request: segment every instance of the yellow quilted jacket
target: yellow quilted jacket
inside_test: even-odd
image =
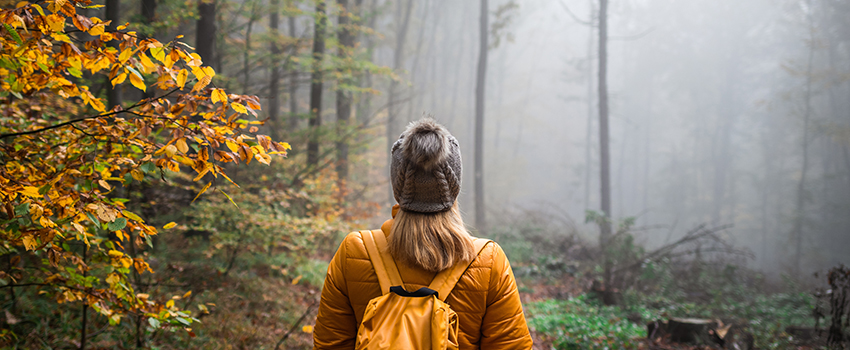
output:
[[[459,344],[461,350],[472,349],[496,350],[505,349],[532,349],[532,340],[528,330],[514,276],[503,250],[496,244],[492,243],[487,245],[460,280],[446,301],[459,316]],[[354,349],[357,331],[369,300],[381,295],[378,280],[361,237],[356,231],[346,237],[331,261],[322,292],[314,334],[314,349]],[[429,285],[436,273],[398,264],[406,290],[413,291]],[[388,236],[393,220],[389,220],[380,228]]]

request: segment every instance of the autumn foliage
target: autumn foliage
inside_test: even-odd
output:
[[[188,311],[178,309],[170,296],[153,296],[137,292],[131,280],[133,274],[155,273],[136,249],[150,244],[158,230],[128,208],[125,189],[133,184],[163,178],[167,172],[186,172],[203,186],[197,196],[215,187],[221,181],[232,182],[225,172],[224,163],[269,163],[275,155],[285,155],[289,145],[255,133],[262,122],[255,119],[260,108],[258,97],[229,94],[214,85],[214,69],[203,66],[201,58],[178,39],[167,43],[139,36],[122,25],[115,31],[107,30],[109,23],[77,13],[79,8],[94,7],[88,0],[51,0],[32,3],[23,1],[13,9],[0,10],[0,155],[0,196],[4,205],[0,213],[0,254],[9,257],[10,272],[0,272],[0,285],[36,288],[59,303],[81,302],[118,324],[127,315],[149,319],[151,325],[189,326],[193,318]],[[127,82],[151,96],[122,106],[108,107],[104,101],[105,89]]]

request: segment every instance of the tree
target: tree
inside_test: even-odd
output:
[[[474,165],[475,193],[475,223],[479,230],[486,230],[485,214],[484,185],[483,181],[484,177],[484,161],[483,140],[486,74],[487,66],[489,28],[488,19],[488,0],[481,0],[480,5],[480,12],[479,29],[480,33],[479,50],[479,56],[477,68],[475,107]]]
[[[269,27],[272,37],[270,45],[270,65],[269,88],[269,110],[268,114],[271,125],[271,135],[279,138],[281,127],[279,114],[280,110],[280,66],[279,61],[281,52],[279,44],[279,28],[280,0],[270,0],[269,9]]]
[[[196,43],[195,47],[197,52],[203,60],[210,63],[213,68],[215,66],[211,64],[216,61],[215,52],[216,24],[216,0],[198,0],[198,9],[199,17],[196,24]]]
[[[338,138],[336,145],[337,149],[337,162],[336,169],[341,193],[345,194],[345,183],[348,179],[349,167],[348,161],[349,153],[349,147],[345,135],[347,133],[352,111],[352,97],[348,87],[353,83],[349,73],[344,66],[339,69],[340,79],[336,95],[336,110],[337,116]],[[352,21],[351,20],[352,14],[348,0],[337,0],[340,10],[338,21],[339,30],[338,37],[339,42],[338,55],[345,62],[351,58],[354,45],[354,36],[351,30]],[[358,8],[363,0],[358,0],[354,8]]]
[[[326,5],[324,0],[316,0],[316,8],[312,57],[311,87],[310,92],[310,99],[309,140],[307,148],[307,166],[311,168],[317,167],[319,160],[319,146],[320,128],[322,124],[321,113],[323,77],[322,68],[322,62],[324,57],[325,45],[325,40],[324,36],[327,25]]]
[[[608,120],[609,114],[607,82],[607,18],[608,0],[600,0],[598,23],[599,38],[598,77],[599,119],[600,165],[600,179],[601,209],[604,216],[600,221],[600,248],[603,252],[604,266],[603,284],[607,295],[610,291],[611,285],[611,260],[606,251],[607,244],[610,240],[611,232],[610,218],[611,214],[610,173],[609,140]]]
[[[393,58],[393,71],[398,72],[402,67],[404,56],[404,49],[410,17],[413,6],[413,0],[408,0],[406,8],[403,6],[405,2],[399,1],[396,6],[396,39]],[[388,107],[386,133],[387,143],[387,174],[391,166],[392,152],[392,147],[398,136],[395,126],[399,108],[397,98],[398,93],[397,89],[398,83],[397,79],[392,79],[388,91]],[[389,185],[388,199],[389,203],[395,203],[392,187]],[[404,15],[401,14],[404,8]]]
[[[21,2],[16,9],[0,10],[0,161],[0,196],[3,202],[0,224],[0,251],[18,262],[16,268],[0,273],[3,288],[35,288],[58,303],[78,302],[115,324],[128,314],[138,315],[155,328],[170,326],[184,327],[194,320],[189,310],[180,310],[172,301],[138,292],[130,276],[133,270],[138,273],[154,272],[142,256],[135,253],[136,248],[150,243],[159,230],[126,208],[128,199],[118,198],[118,187],[165,178],[165,174],[191,168],[195,182],[206,183],[198,192],[196,199],[221,180],[229,180],[222,164],[257,161],[268,165],[273,154],[285,154],[289,144],[274,142],[265,135],[252,135],[261,121],[242,119],[249,114],[256,116],[260,107],[257,96],[233,95],[211,85],[216,71],[202,65],[201,55],[186,50],[187,45],[176,41],[163,44],[152,38],[140,38],[123,24],[109,31],[105,22],[79,14],[76,9],[92,4],[87,0],[46,1],[46,9],[37,3]],[[155,90],[158,95],[109,111],[102,100],[89,90],[89,82],[107,77],[113,87],[128,81],[141,91]],[[78,46],[66,33],[79,31],[95,38]],[[86,341],[84,311],[80,343],[84,348]]]

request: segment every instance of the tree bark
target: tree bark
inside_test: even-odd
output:
[[[479,231],[486,231],[486,226],[485,216],[486,212],[484,193],[484,160],[483,139],[485,104],[485,92],[488,49],[488,0],[481,0],[479,28],[480,33],[479,52],[479,58],[477,68],[475,107],[474,163],[475,195],[475,223]]]
[[[409,0],[402,16],[402,7],[404,3],[398,2],[396,14],[396,20],[401,22],[397,23],[400,27],[397,28],[396,45],[394,55],[393,70],[397,72],[402,68],[403,60],[403,50],[406,40],[409,21],[413,4],[413,0]],[[392,80],[388,92],[388,116],[386,129],[387,145],[387,174],[389,174],[392,156],[391,152],[392,146],[396,139],[397,135],[395,127],[398,111],[397,100],[397,86],[398,84],[396,80]],[[390,184],[388,194],[388,203],[394,203],[395,201],[391,185]]]
[[[289,95],[289,129],[293,131],[297,129],[299,123],[297,99],[298,83],[298,73],[296,69],[290,66],[288,69],[290,82],[288,91]],[[288,35],[292,38],[296,37],[296,16],[288,16]],[[291,54],[294,55],[297,53],[298,49],[297,45],[293,45]],[[289,4],[291,7],[291,0],[290,0]]]
[[[607,78],[607,18],[608,0],[600,0],[599,17],[599,49],[598,66],[599,124],[600,158],[600,181],[601,209],[605,218],[600,223],[600,248],[602,252],[604,263],[603,285],[607,293],[611,291],[611,260],[606,249],[611,233],[610,217],[611,213],[610,174],[609,141],[609,127],[608,122],[609,116],[608,101]]]
[[[327,24],[326,5],[324,0],[316,0],[316,15],[314,31],[313,51],[312,55],[313,59],[312,65],[310,99],[309,139],[307,149],[307,163],[308,167],[314,168],[318,165],[320,128],[322,124],[321,114],[322,94],[323,85],[322,62],[324,56],[325,46],[325,31]]]
[[[270,50],[271,54],[270,63],[269,92],[268,115],[270,123],[270,133],[273,138],[278,141],[281,139],[281,133],[282,129],[279,112],[280,112],[280,67],[279,63],[281,51],[278,41],[280,37],[279,26],[280,0],[270,0],[269,17],[269,29],[272,37],[270,45]]]
[[[110,31],[115,31],[120,24],[120,0],[106,0],[105,15],[106,20],[111,22],[107,29]],[[123,101],[121,88],[123,87],[119,85],[113,87],[110,81],[107,78],[107,93],[108,107],[113,108],[121,105]],[[116,41],[111,41],[110,46],[120,50]]]
[[[215,0],[199,0],[198,7],[199,18],[196,23],[196,51],[201,57],[205,64],[218,70],[215,64],[215,57],[216,5]]]
[[[337,127],[338,125],[337,156],[337,161],[336,168],[338,179],[338,185],[341,195],[340,199],[343,203],[346,190],[346,182],[348,178],[349,168],[348,160],[349,152],[349,146],[348,141],[345,137],[348,131],[352,109],[352,93],[345,88],[338,87],[336,97]],[[337,0],[338,5],[342,8],[338,18],[338,23],[340,30],[338,37],[340,46],[338,50],[339,57],[345,59],[351,57],[354,44],[354,37],[349,27],[351,24],[350,18],[351,12],[349,5],[349,0]],[[352,82],[351,76],[346,76],[344,67],[340,69],[341,83],[349,86]]]
[[[802,134],[802,154],[801,175],[798,183],[795,210],[795,215],[792,234],[795,243],[794,267],[797,274],[801,273],[802,245],[802,233],[804,222],[805,196],[805,184],[808,168],[808,155],[809,137],[808,133],[809,121],[811,114],[812,70],[815,46],[814,39],[814,29],[810,12],[808,15],[809,35],[809,49],[807,62],[804,116]],[[811,11],[811,1],[808,1],[809,6],[809,11]]]

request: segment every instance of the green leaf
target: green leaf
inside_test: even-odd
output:
[[[5,23],[3,23],[4,28],[9,32],[12,37],[18,44],[19,45],[23,45],[22,39],[21,38],[15,29],[10,26],[9,24]]]
[[[50,189],[52,185],[49,182],[38,189],[38,193],[41,195],[45,195]]]
[[[113,222],[109,222],[107,225],[109,230],[112,231],[117,231],[122,229],[126,227],[127,222],[127,218],[116,218]]]
[[[28,214],[30,205],[29,203],[22,203],[24,204],[17,205],[15,208],[15,212],[16,216],[22,216]]]
[[[101,225],[100,221],[96,218],[96,216],[91,213],[87,212],[86,213],[86,214],[90,221],[94,223],[95,226],[101,226]]]
[[[140,168],[145,172],[148,173],[153,172],[156,168],[155,164],[152,162],[148,162],[143,164],[142,164]]]

